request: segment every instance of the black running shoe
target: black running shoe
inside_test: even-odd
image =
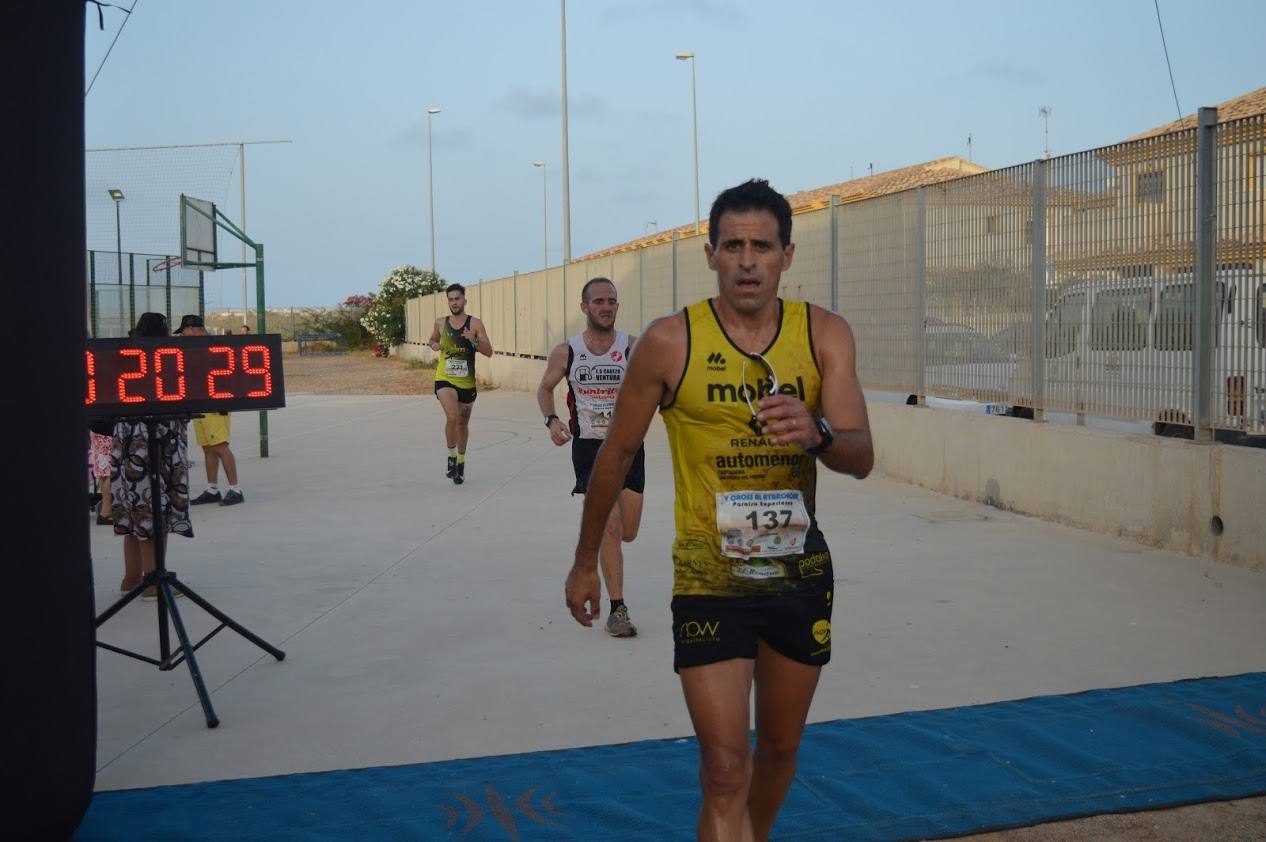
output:
[[[447,459],[447,466],[446,477],[452,479],[456,473],[457,465],[456,457],[450,455]]]
[[[455,471],[452,477],[454,483],[458,485],[463,484],[464,480],[464,472],[465,462],[458,462],[455,467]]]
[[[220,503],[222,500],[222,496],[219,491],[213,492],[205,489],[200,495],[190,500],[190,505],[198,505],[214,503]]]

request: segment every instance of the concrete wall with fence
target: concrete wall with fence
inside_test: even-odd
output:
[[[807,300],[845,315],[856,334],[859,378],[869,390],[1006,405],[1037,421],[1055,412],[1155,423],[1160,431],[1191,434],[1200,441],[1266,435],[1266,115],[1217,125],[1215,111],[1203,108],[1196,128],[969,176],[937,185],[795,214],[796,259],[782,280],[782,295]],[[583,326],[578,291],[588,279],[602,275],[615,281],[621,299],[620,327],[637,333],[650,321],[715,292],[715,276],[706,268],[701,235],[470,285],[468,310],[484,319],[499,357],[484,372],[533,389],[530,364]],[[1205,502],[1186,506],[1177,526],[1173,507],[1154,505],[1151,528],[1123,531],[1142,541],[1257,567],[1266,565],[1266,541],[1258,541],[1247,522],[1261,517],[1220,517],[1217,507],[1246,504],[1258,513],[1266,499],[1266,469],[1227,490],[1209,474],[1148,473],[1146,460],[1129,463],[1146,474],[1128,480],[1144,490],[1179,477]],[[1106,528],[1072,503],[1087,497],[1075,487],[1088,476],[1072,474],[1047,500],[1017,494],[1008,506],[1088,528]],[[916,470],[895,456],[879,465],[897,476],[920,483],[928,470],[949,494],[975,486],[958,476],[951,437]],[[432,323],[448,311],[442,293],[409,301],[405,353],[425,357]],[[1040,432],[1024,441],[1072,464],[1098,449],[1054,426],[1007,419]],[[935,442],[984,416],[950,420],[931,412],[906,432]],[[1173,535],[1210,535],[1217,523],[1219,541],[1179,541]],[[879,416],[911,409],[875,407]],[[1034,484],[1050,482],[1050,473],[1033,475]],[[984,487],[965,496],[991,499]],[[1143,438],[1141,447],[1160,447],[1163,442]],[[1250,462],[1263,452],[1243,450]]]

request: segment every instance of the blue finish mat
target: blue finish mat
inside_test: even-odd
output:
[[[773,831],[777,839],[894,840],[950,836],[1107,812],[1125,812],[1266,793],[1266,672],[817,724],[808,727],[801,750],[800,769]],[[311,840],[364,839],[565,840],[616,837],[628,840],[692,839],[698,801],[697,748],[692,738],[398,766],[97,793],[76,839],[82,840],[193,839]]]

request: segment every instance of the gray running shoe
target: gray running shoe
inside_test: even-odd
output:
[[[613,637],[633,637],[637,635],[637,630],[630,620],[627,607],[621,606],[612,611],[606,623],[606,632]]]

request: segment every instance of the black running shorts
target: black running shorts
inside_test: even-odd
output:
[[[586,492],[593,465],[603,440],[574,437],[572,441],[572,458],[576,480],[572,494],[582,494]],[[640,494],[644,492],[645,482],[645,448],[640,446],[625,477],[623,488],[628,489]]]
[[[437,397],[441,389],[452,389],[456,391],[459,403],[467,404],[472,403],[476,400],[477,392],[477,388],[464,388],[458,387],[446,381],[440,380],[435,380],[434,389]]]
[[[756,659],[759,639],[786,658],[811,666],[823,666],[830,661],[831,643],[832,589],[816,589],[807,591],[751,596],[724,597],[716,596],[675,596],[671,603],[674,643],[674,671],[739,658]]]

